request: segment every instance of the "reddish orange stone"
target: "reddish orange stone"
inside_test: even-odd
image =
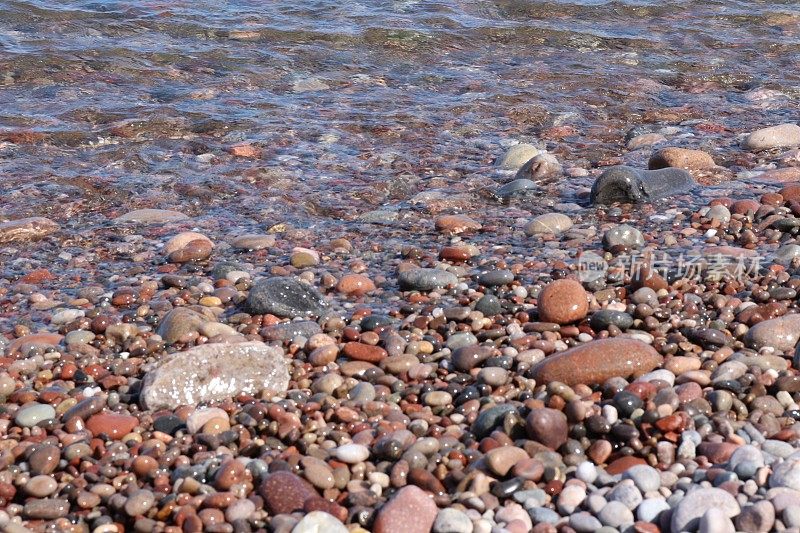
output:
[[[86,427],[96,436],[103,434],[115,440],[131,432],[138,424],[138,420],[135,416],[110,413],[99,413],[90,417],[86,423]]]
[[[653,347],[638,340],[627,338],[611,338],[593,341],[550,356],[532,368],[531,373],[538,383],[543,384],[555,381],[560,381],[571,386],[579,384],[598,385],[613,377],[639,376],[652,370],[661,364],[663,358]]]
[[[621,474],[634,466],[647,464],[645,460],[638,457],[626,456],[615,460],[606,467],[606,472],[611,475]]]

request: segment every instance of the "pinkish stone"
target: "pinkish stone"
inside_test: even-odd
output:
[[[413,485],[408,485],[399,490],[391,499],[378,510],[376,519],[373,528],[373,533],[393,533],[397,532],[410,533],[429,533],[436,517],[438,510],[436,505],[433,501],[430,494]]]

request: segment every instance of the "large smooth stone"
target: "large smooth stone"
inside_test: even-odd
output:
[[[784,147],[786,148],[800,145],[800,126],[793,123],[788,123],[760,129],[749,134],[742,143],[742,148],[752,151],[757,151]]]
[[[554,381],[562,382],[571,386],[577,384],[598,385],[613,377],[639,376],[651,371],[662,363],[662,356],[651,346],[639,340],[619,337],[615,338],[596,340],[550,356],[534,366],[531,370],[532,375],[540,385]]]
[[[253,394],[265,389],[277,393],[286,391],[289,383],[289,373],[282,349],[259,342],[246,342],[234,344],[207,344],[169,355],[160,362],[157,367],[146,374],[140,400],[146,408],[153,410],[163,408],[173,409],[181,405],[196,405],[200,403],[223,400],[241,393]]]
[[[593,184],[590,197],[593,204],[611,204],[616,202],[627,203],[644,203],[686,192],[692,189],[696,184],[690,174],[684,170],[673,168],[668,168],[657,170],[641,170],[626,166],[615,166],[609,168],[600,175]]]
[[[39,239],[52,233],[58,230],[60,226],[55,222],[47,218],[41,217],[31,217],[0,223],[0,244],[5,244],[13,242],[19,242]]]
[[[675,532],[693,531],[699,527],[701,519],[709,509],[718,509],[729,518],[735,517],[740,511],[739,505],[734,497],[723,489],[715,488],[703,488],[688,492],[674,509],[671,518],[671,530]]]
[[[323,296],[313,287],[294,278],[284,277],[275,277],[257,281],[250,290],[245,305],[252,314],[272,314],[280,317],[295,318],[299,317],[318,316],[323,314],[328,306]]]
[[[378,510],[373,529],[373,533],[394,533],[398,532],[411,533],[429,533],[437,516],[438,509],[430,494],[414,485],[407,485],[401,489],[385,504]]]
[[[800,314],[792,314],[760,322],[750,328],[745,337],[744,341],[750,347],[758,350],[765,346],[769,346],[779,351],[785,352],[794,349],[800,339]]]

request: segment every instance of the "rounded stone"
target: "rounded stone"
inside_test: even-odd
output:
[[[363,462],[367,460],[369,456],[369,449],[365,446],[358,444],[351,443],[340,446],[333,452],[336,458],[345,463],[351,464],[355,464]]]
[[[692,531],[699,527],[701,518],[705,515],[708,510],[713,509],[720,511],[722,516],[731,518],[739,514],[740,508],[736,500],[730,493],[718,488],[700,488],[689,492],[679,501],[672,514],[671,521],[671,531]]]
[[[440,269],[428,268],[417,268],[402,272],[398,277],[400,287],[405,290],[429,291],[455,285],[458,283],[458,279],[454,274]]]
[[[526,419],[526,426],[527,432],[530,438],[554,450],[558,448],[567,441],[569,428],[566,416],[563,412],[554,409],[546,408],[537,408],[531,410]]]
[[[587,294],[580,282],[570,279],[561,279],[549,283],[539,294],[538,303],[539,319],[544,322],[551,322],[559,324],[568,324],[585,318],[589,310]]]
[[[438,512],[432,528],[433,533],[472,533],[474,528],[472,522],[467,514],[457,509],[445,508]]]
[[[622,246],[632,249],[637,249],[645,246],[645,241],[641,232],[637,229],[627,224],[619,224],[606,231],[603,238],[603,246],[606,250],[610,250],[615,247]]]
[[[489,451],[485,456],[485,460],[490,470],[495,474],[502,477],[506,475],[518,462],[528,459],[528,455],[523,449],[512,446],[502,446]]]

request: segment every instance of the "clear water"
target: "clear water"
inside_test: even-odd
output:
[[[135,207],[172,207],[245,225],[288,219],[351,220],[359,213],[402,200],[441,182],[454,186],[491,175],[491,163],[511,138],[544,143],[569,166],[591,168],[625,152],[625,135],[631,127],[703,122],[690,144],[713,147],[722,164],[736,146],[736,135],[758,126],[797,119],[799,86],[800,8],[792,1],[458,1],[177,1],[115,2],[1,0],[0,17],[0,216],[44,215],[85,227]],[[231,157],[225,150],[244,141],[262,150],[259,159]]]

